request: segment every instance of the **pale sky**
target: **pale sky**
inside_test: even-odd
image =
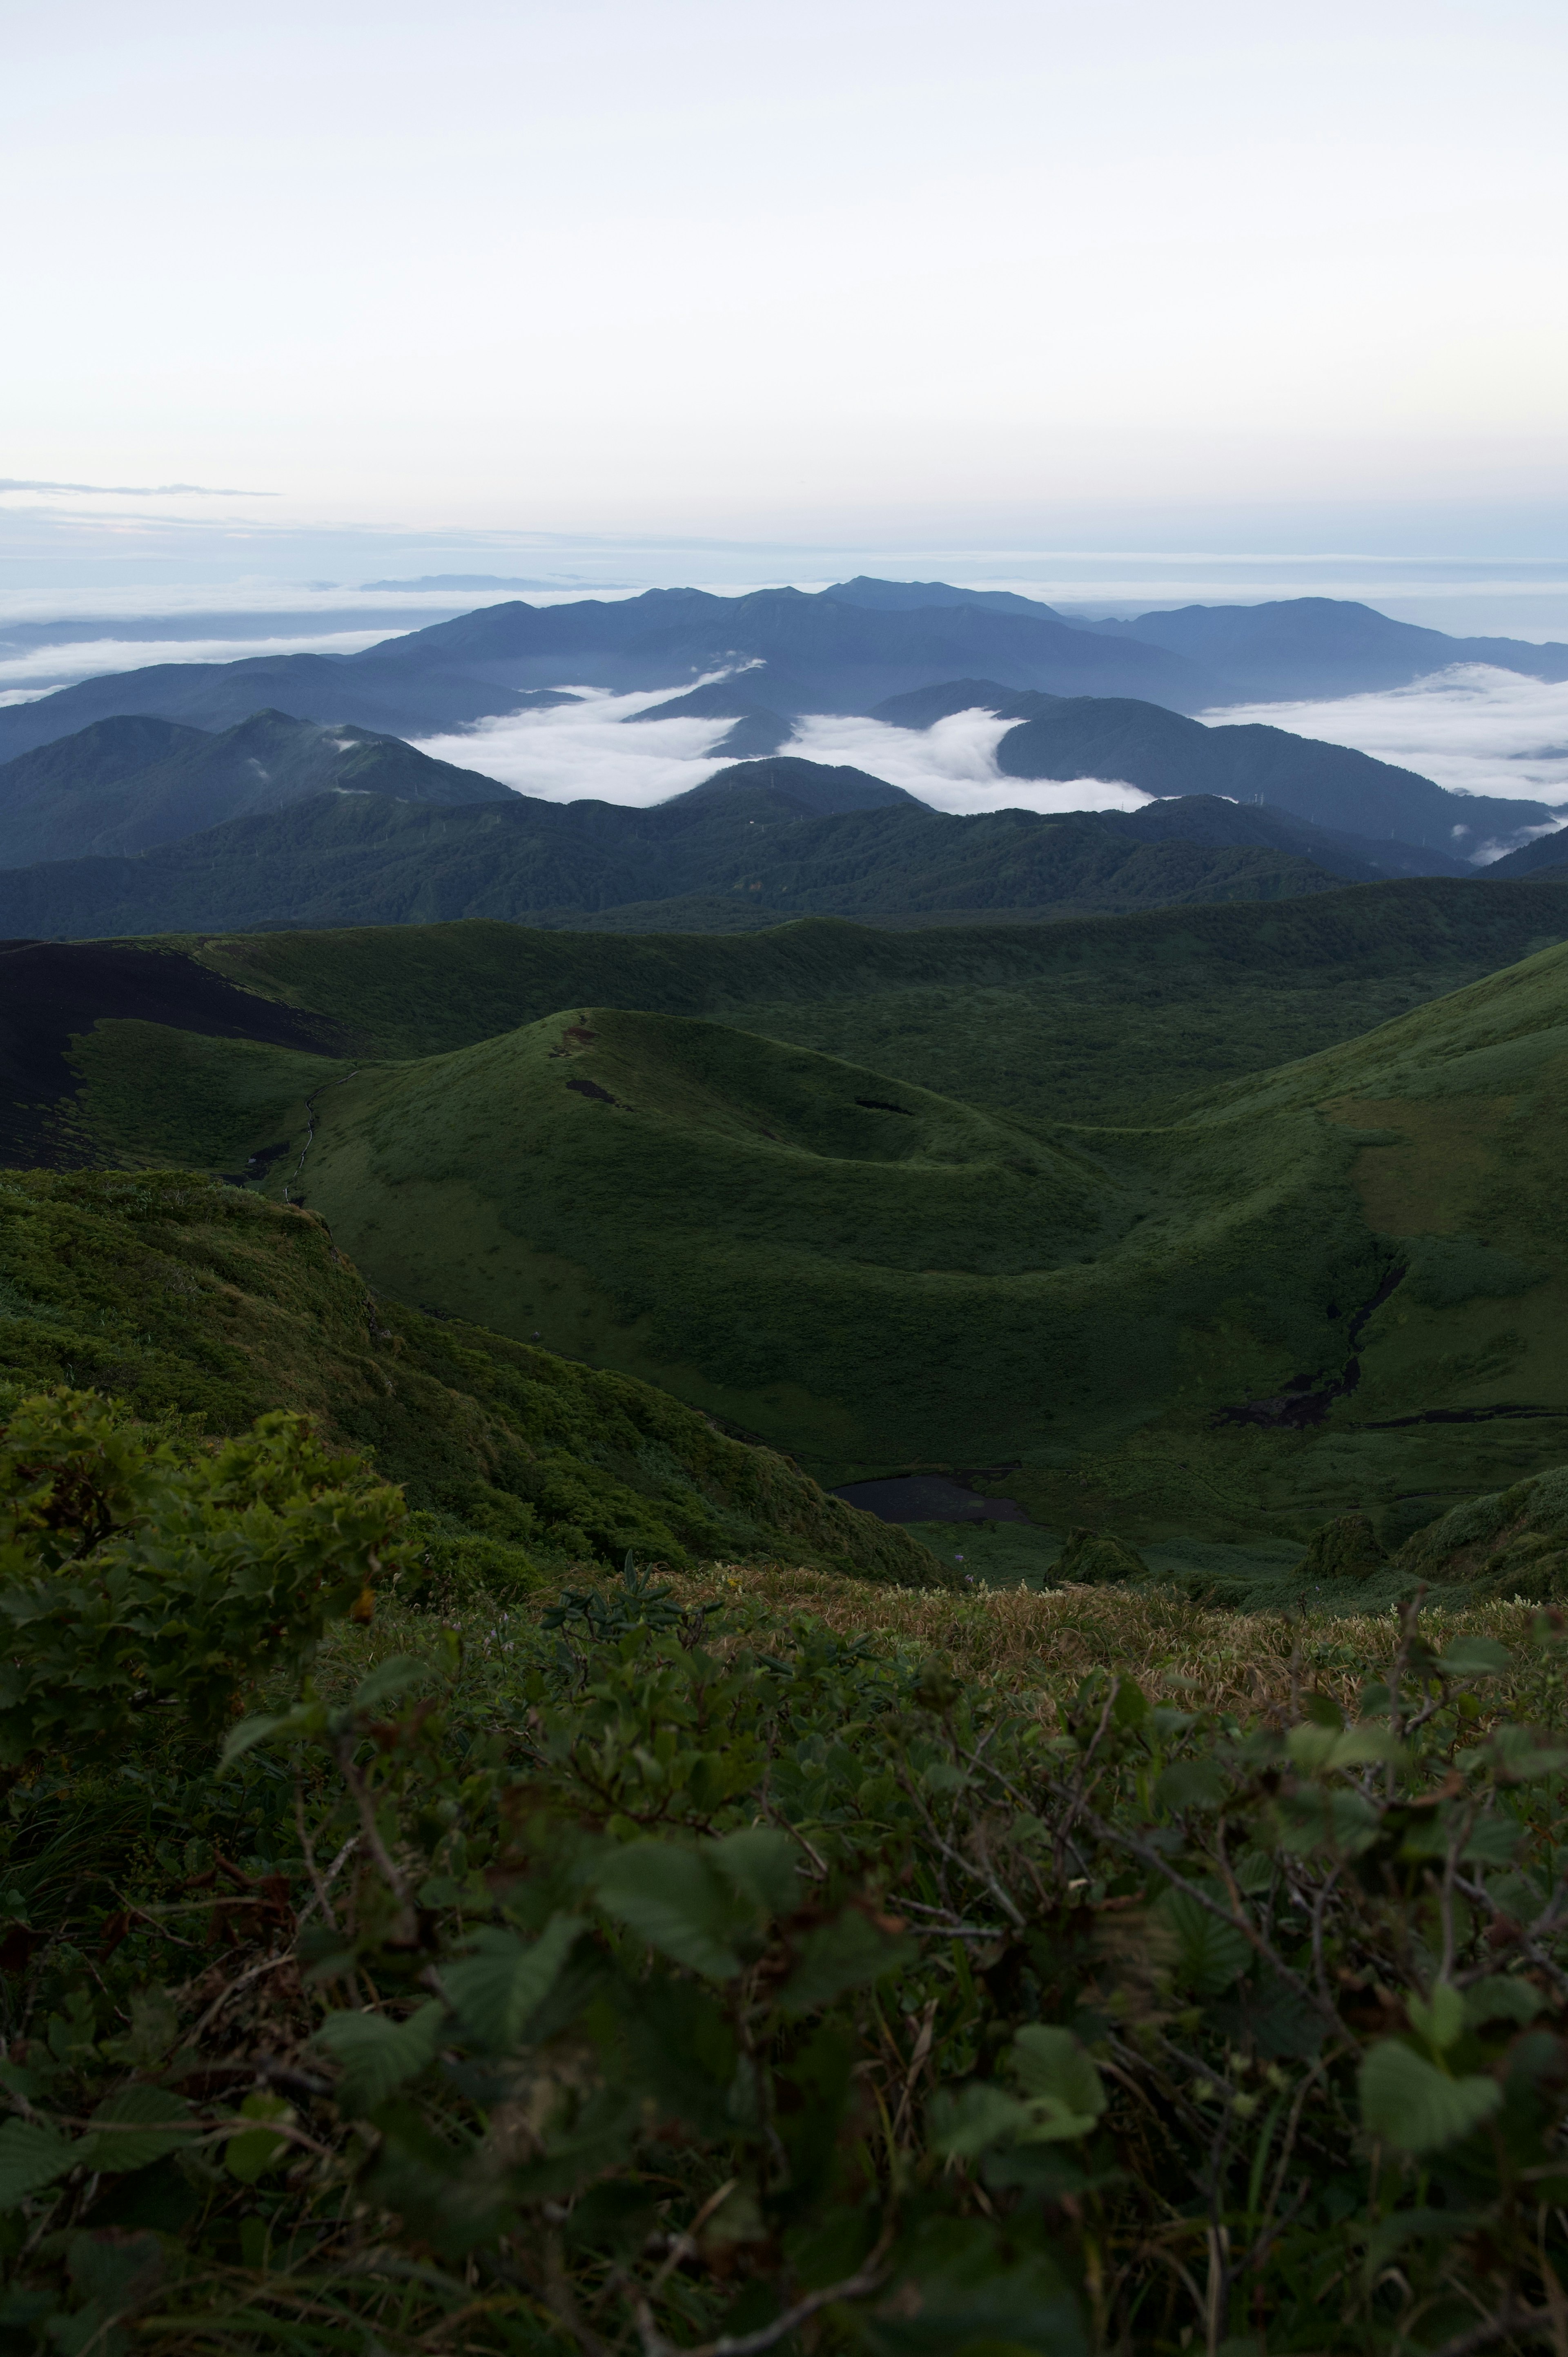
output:
[[[277,0],[246,10],[205,0],[9,0],[0,90],[0,183],[6,225],[0,476],[18,485],[214,486],[222,497],[159,492],[158,511],[308,527],[751,534],[1072,529],[1075,521],[1375,507],[1474,514],[1568,507],[1568,328],[1562,286],[1567,11],[1538,0],[1317,0],[1293,6],[1233,0]],[[113,521],[148,512],[147,500],[88,490],[0,494],[0,512]]]

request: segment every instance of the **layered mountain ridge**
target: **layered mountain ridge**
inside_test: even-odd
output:
[[[657,589],[622,599],[577,599],[539,608],[516,597],[383,640],[353,656],[267,655],[225,663],[166,664],[92,678],[0,712],[0,761],[116,714],[143,713],[221,731],[269,705],[313,720],[416,737],[513,712],[578,685],[689,693],[714,673],[746,665],[748,700],[766,714],[864,713],[888,697],[965,676],[997,681],[1015,692],[1135,698],[1185,713],[1273,697],[1324,696],[1402,684],[1457,663],[1486,662],[1548,681],[1568,677],[1568,647],[1495,639],[1459,639],[1392,620],[1352,601],[1295,599],[1247,608],[1195,608],[1106,623],[1073,619],[1032,598],[938,583],[888,583],[860,577],[816,594],[769,588],[727,598],[695,589]]]

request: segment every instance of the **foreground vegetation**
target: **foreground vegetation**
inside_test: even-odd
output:
[[[714,1562],[664,1579],[628,1564],[497,1590],[478,1557],[430,1555],[396,1492],[285,1415],[220,1445],[143,1423],[83,1393],[13,1402],[0,1456],[5,1947],[0,2330],[17,2352],[430,2351],[732,2357],[862,2350],[895,2357],[1052,2357],[1102,2351],[1464,2352],[1558,2345],[1568,2258],[1568,1935],[1559,1824],[1567,1764],[1560,1615],[1524,1601],[1325,1621],[1220,1613],[1167,1591],[917,1595],[810,1571]],[[1426,1552],[1497,1560],[1557,1511],[1555,1489],[1454,1522]]]

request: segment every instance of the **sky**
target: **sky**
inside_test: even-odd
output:
[[[1559,297],[1568,12],[1538,0],[1316,0],[1313,8],[1258,8],[1255,0],[277,0],[263,10],[212,8],[209,0],[9,0],[0,104],[8,354],[0,412],[0,578],[29,590],[204,579],[369,578],[470,566],[555,578],[833,578],[835,551],[878,550],[890,572],[931,548],[1004,559],[1119,551],[1130,577],[1195,556],[1501,567],[1509,581],[1568,556],[1568,319]]]

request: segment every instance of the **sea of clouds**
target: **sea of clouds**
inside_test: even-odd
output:
[[[1538,800],[1552,804],[1568,802],[1568,683],[1545,683],[1487,665],[1461,665],[1403,687],[1335,700],[1228,707],[1201,716],[1210,723],[1264,722],[1299,734],[1348,746],[1413,770],[1453,791]]]
[[[1257,721],[1360,749],[1458,791],[1568,805],[1568,683],[1545,683],[1485,666],[1463,666],[1401,689],[1334,700],[1218,708],[1201,716],[1209,726]],[[575,705],[482,722],[470,730],[422,740],[423,750],[542,798],[564,802],[586,797],[645,807],[701,783],[728,763],[715,749],[730,723],[692,718],[636,721],[636,716],[668,699],[668,689],[628,695],[581,689]],[[1063,783],[1015,780],[997,770],[994,748],[1011,724],[983,711],[968,711],[922,731],[898,729],[868,718],[822,715],[800,716],[787,752],[818,762],[853,766],[901,787],[941,811],[1135,809],[1151,798],[1124,781],[1084,779]]]
[[[0,705],[24,702],[80,679],[152,663],[210,662],[302,651],[346,656],[404,630],[509,595],[329,584],[231,583],[0,592]],[[1201,716],[1213,726],[1253,719],[1363,750],[1457,790],[1568,805],[1568,683],[1547,683],[1488,666],[1465,664],[1401,688],[1326,701],[1224,707]],[[584,690],[580,704],[492,722],[425,743],[425,749],[547,800],[596,799],[646,806],[700,783],[727,763],[715,749],[729,724],[692,718],[625,724],[677,690],[628,695]],[[941,811],[1133,809],[1149,798],[1122,780],[1022,781],[1002,776],[993,755],[1005,726],[988,714],[971,711],[919,733],[865,719],[821,715],[800,718],[789,751],[820,762],[849,764],[899,785]],[[628,594],[625,583],[578,583],[526,593],[532,605]],[[1288,594],[1301,583],[1246,582],[1250,593]],[[709,584],[727,595],[752,584]],[[1119,586],[1153,591],[1154,580]]]
[[[560,802],[589,798],[645,808],[698,785],[731,762],[714,749],[733,725],[729,720],[684,717],[640,720],[636,716],[670,699],[670,689],[628,694],[578,688],[581,703],[480,722],[471,729],[418,740],[425,753],[498,780],[526,794]],[[1009,725],[986,712],[972,711],[954,716],[928,731],[907,731],[865,718],[811,715],[800,718],[787,754],[822,763],[852,766],[901,787],[939,810],[961,813],[1015,807],[1042,812],[1139,808],[1151,797],[1121,781],[1028,782],[1005,779],[995,767],[994,748]]]

